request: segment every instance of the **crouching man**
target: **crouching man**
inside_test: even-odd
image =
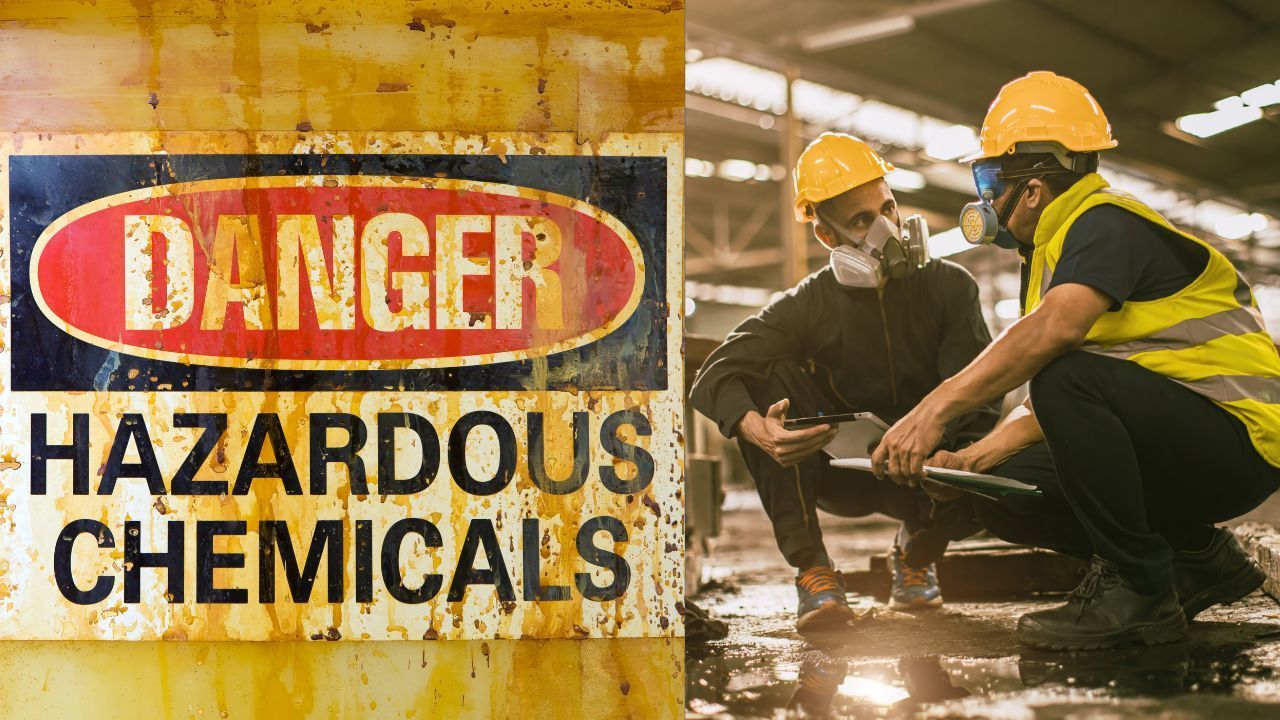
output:
[[[1056,649],[1084,649],[1178,641],[1185,637],[1188,620],[1210,605],[1236,600],[1259,586],[1265,577],[1228,532],[1213,525],[1252,510],[1280,486],[1280,355],[1265,329],[1248,284],[1226,257],[1205,242],[1179,230],[1132,195],[1113,190],[1097,171],[1098,152],[1117,145],[1097,101],[1079,83],[1047,72],[1034,72],[1005,86],[992,104],[981,132],[982,149],[973,169],[980,201],[965,208],[961,220],[967,239],[1018,249],[1024,259],[1023,316],[968,367],[942,384],[887,433],[872,457],[877,472],[911,484],[923,479],[922,464],[992,472],[1039,484],[1043,497],[974,502],[983,525],[1005,539],[1092,558],[1091,570],[1064,606],[1022,616],[1017,634],[1024,643]],[[983,440],[957,453],[936,452],[949,420],[1030,380],[1030,404]]]
[[[894,197],[883,177],[894,168],[865,143],[845,134],[825,133],[802,153],[795,171],[797,217],[812,224],[817,239],[831,252],[830,262],[736,328],[704,364],[692,390],[692,404],[738,442],[785,559],[797,570],[798,628],[804,633],[846,623],[853,615],[819,528],[817,508],[846,518],[881,512],[904,522],[891,553],[893,606],[906,609],[934,608],[942,603],[934,566],[949,538],[965,535],[935,513],[932,500],[918,489],[879,480],[868,472],[832,468],[822,449],[837,431],[826,425],[791,431],[783,427],[784,418],[857,411],[872,412],[888,422],[896,421],[940,382],[970,362],[990,342],[973,278],[960,266],[941,260],[927,261],[924,233],[905,238]],[[998,415],[994,406],[979,404],[947,426],[943,446],[953,450],[989,431]]]

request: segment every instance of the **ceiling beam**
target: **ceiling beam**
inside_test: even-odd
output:
[[[780,267],[786,257],[786,253],[781,246],[745,250],[736,254],[732,261],[727,263],[713,258],[687,258],[685,265],[686,276],[690,277],[707,275],[731,271],[735,272],[766,267]],[[829,252],[815,241],[808,245],[807,256],[810,260],[826,256]]]
[[[997,0],[937,0],[933,2],[906,6],[902,10],[834,25],[827,25],[795,33],[790,42],[808,53],[825,52],[911,32],[917,27],[916,21],[923,18],[936,16],[1001,1]]]
[[[1214,53],[1207,53],[1198,50],[1188,53],[1195,61],[1174,65],[1121,34],[1040,0],[1032,0],[1032,4],[1038,10],[1053,17],[1055,21],[1067,24],[1141,58],[1154,67],[1153,77],[1164,78],[1174,74],[1193,79],[1199,84],[1215,93],[1223,93],[1223,98],[1247,88],[1231,90],[1220,74],[1204,72],[1199,66]],[[1241,44],[1238,38],[1232,43],[1221,50],[1238,49]]]
[[[895,83],[832,65],[790,48],[765,44],[729,34],[696,22],[686,21],[686,31],[689,45],[702,48],[709,55],[725,55],[778,72],[785,73],[788,65],[794,65],[802,78],[858,94],[866,98],[884,100],[953,122],[962,122],[972,114],[969,110],[953,104],[943,102],[928,94],[914,92]]]
[[[794,59],[803,78],[934,116],[952,122],[973,123],[972,111],[922,94],[902,85],[869,78],[861,74],[831,67],[819,61],[778,48],[731,36],[690,22],[688,28],[690,39],[701,38],[716,45],[717,51],[750,63],[776,70],[786,59]],[[1182,171],[1118,150],[1116,155],[1133,169],[1142,171],[1179,189],[1192,189],[1230,197],[1238,195],[1237,189],[1215,182],[1209,178],[1195,178]],[[1152,133],[1160,132],[1157,126],[1160,119],[1150,108],[1135,108],[1123,103],[1107,108],[1114,124],[1132,124],[1137,127],[1149,127]],[[986,62],[993,65],[1007,67],[1010,78],[1023,71],[990,57]],[[708,102],[701,105],[701,111],[714,113],[715,105],[732,105],[721,101],[702,98]],[[1262,209],[1280,215],[1280,202],[1262,204]],[[1259,41],[1277,34],[1276,29],[1268,29],[1249,42]],[[947,39],[947,43],[960,49],[968,45],[955,39]],[[1135,86],[1156,81],[1165,74],[1161,72]],[[1172,67],[1171,72],[1180,72],[1186,68],[1185,64]],[[809,128],[809,134],[816,135],[817,128]]]
[[[1135,92],[1170,78],[1198,77],[1197,81],[1201,86],[1209,88],[1215,93],[1222,93],[1219,97],[1226,97],[1250,88],[1247,87],[1230,87],[1222,83],[1221,79],[1211,75],[1208,79],[1201,78],[1197,66],[1204,65],[1207,61],[1229,52],[1241,50],[1257,45],[1273,44],[1280,40],[1280,24],[1254,23],[1243,36],[1235,36],[1229,41],[1207,48],[1200,48],[1187,53],[1187,58],[1184,62],[1165,64],[1147,76],[1128,83],[1124,87],[1112,89],[1118,94]],[[1239,79],[1237,84],[1244,85],[1250,81]],[[1206,107],[1204,111],[1211,109]]]

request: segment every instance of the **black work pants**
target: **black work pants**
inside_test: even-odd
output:
[[[835,567],[826,551],[816,512],[818,508],[841,517],[857,517],[878,513],[903,521],[912,540],[907,549],[907,563],[919,567],[935,561],[942,556],[949,539],[967,536],[978,529],[970,513],[945,503],[946,511],[935,514],[933,501],[920,489],[898,485],[887,479],[879,481],[871,472],[830,467],[830,457],[821,451],[795,466],[783,468],[768,454],[742,437],[737,441],[770,521],[779,548],[790,565],[801,571],[819,565]],[[748,389],[762,416],[773,403],[784,398],[790,399],[789,417],[802,417],[848,410],[832,406],[810,375],[794,362],[778,362],[771,368],[767,382]]]
[[[1118,565],[1122,575],[1140,591],[1157,594],[1172,586],[1172,551],[1203,549],[1211,539],[1213,524],[1234,518],[1255,508],[1280,486],[1280,470],[1266,462],[1255,449],[1242,422],[1212,401],[1134,362],[1077,350],[1063,355],[1045,367],[1031,382],[1031,400],[1047,441],[1028,448],[990,472],[1039,485],[1044,497],[1011,496],[999,501],[973,500],[976,518],[989,532],[1008,541],[1048,548],[1085,558],[1093,553]]]

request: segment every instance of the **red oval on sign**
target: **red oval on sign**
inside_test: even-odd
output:
[[[527,359],[579,347],[614,331],[634,312],[641,294],[645,266],[636,239],[616,218],[584,202],[556,194],[501,184],[428,178],[307,176],[204,181],[147,188],[94,201],[59,218],[42,234],[33,254],[33,291],[42,310],[59,326],[86,342],[135,355],[190,364],[292,369],[381,369],[469,365]]]

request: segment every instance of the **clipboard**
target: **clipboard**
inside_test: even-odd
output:
[[[991,499],[998,500],[1006,496],[1013,495],[1042,496],[1042,492],[1033,485],[1008,478],[986,474],[929,466],[925,466],[926,476],[942,484]],[[872,471],[872,464],[870,458],[844,458],[832,460],[830,464],[835,467]]]

